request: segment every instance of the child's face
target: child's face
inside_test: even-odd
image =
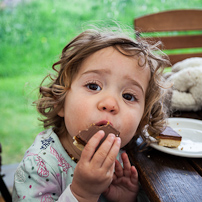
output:
[[[148,67],[139,67],[137,58],[124,56],[112,47],[108,47],[96,52],[84,60],[81,65],[78,73],[73,81],[70,89],[67,94],[65,101],[64,108],[60,111],[58,115],[64,117],[65,123],[67,130],[72,137],[78,134],[78,132],[89,127],[93,123],[100,125],[105,124],[108,122],[112,124],[114,128],[120,131],[120,135],[122,142],[121,147],[125,146],[132,138],[135,134],[143,114],[145,102],[145,95],[148,85],[150,77],[150,71]]]

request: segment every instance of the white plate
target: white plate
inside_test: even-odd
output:
[[[160,146],[156,143],[151,143],[150,146],[160,151],[170,154],[178,156],[187,157],[202,158],[202,121],[194,119],[184,118],[169,118],[168,121],[168,125],[172,127],[176,132],[182,136],[182,140],[181,143],[178,148],[169,148],[161,146]]]

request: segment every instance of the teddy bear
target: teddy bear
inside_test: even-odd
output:
[[[189,58],[179,62],[173,65],[171,72],[167,73],[164,75],[167,82],[172,86],[169,95],[170,93],[170,108],[171,110],[192,111],[197,111],[202,109],[202,57],[195,57],[193,58]]]

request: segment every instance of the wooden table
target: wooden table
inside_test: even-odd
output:
[[[202,158],[192,158],[180,157],[164,153],[156,150],[149,147],[146,151],[142,152],[134,152],[131,159],[132,163],[136,166],[139,174],[139,179],[142,186],[145,191],[151,202],[198,202],[202,202]],[[193,118],[202,120],[202,111],[196,112],[175,112],[172,117],[180,117]]]

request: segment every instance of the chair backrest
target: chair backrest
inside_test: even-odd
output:
[[[142,37],[147,40],[156,39],[156,40],[161,40],[164,46],[163,50],[169,50],[166,52],[170,58],[171,64],[175,64],[177,62],[187,58],[194,57],[202,57],[202,10],[193,9],[191,10],[173,10],[156,13],[144,16],[134,19],[134,27],[137,32],[136,37]],[[163,36],[159,35],[163,32]],[[170,51],[170,50],[175,50],[176,51]]]

